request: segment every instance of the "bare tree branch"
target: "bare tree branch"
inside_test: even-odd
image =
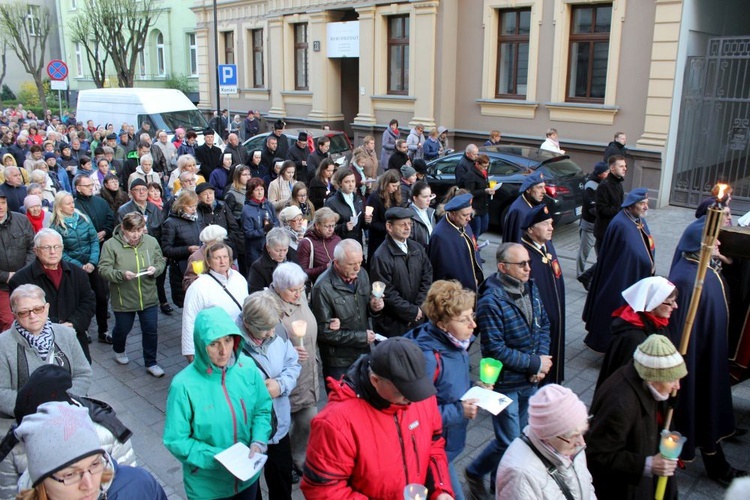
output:
[[[72,41],[81,45],[86,53],[86,58],[92,77],[97,88],[103,88],[106,77],[106,69],[109,59],[109,55],[100,41],[102,34],[102,28],[100,24],[92,22],[90,17],[86,15],[79,15],[72,18],[69,24],[69,28]]]

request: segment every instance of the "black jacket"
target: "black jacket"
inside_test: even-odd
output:
[[[306,165],[309,154],[309,150],[307,147],[299,148],[296,143],[290,147],[285,159],[294,161],[296,169],[296,173],[295,176],[297,180],[307,182],[308,174]]]
[[[0,192],[6,196],[8,207],[8,212],[19,212],[19,209],[24,206],[24,200],[27,195],[27,189],[25,185],[17,186],[11,186],[6,182],[1,184],[0,185]]]
[[[98,196],[84,196],[79,193],[75,200],[75,207],[83,213],[89,218],[97,232],[105,231],[105,239],[111,238],[115,225],[115,217],[108,203],[102,198]]]
[[[624,197],[624,190],[622,184],[624,178],[619,178],[610,173],[598,186],[595,197],[596,203],[596,211],[597,217],[595,222],[594,231],[595,238],[599,241],[603,239],[606,229],[613,218],[620,212]]]
[[[28,218],[20,213],[8,211],[5,222],[0,223],[0,290],[8,290],[8,280],[10,272],[16,272],[34,260],[35,256],[33,249],[34,231]]]
[[[230,144],[225,145],[224,154],[232,154],[232,167],[238,164],[247,165],[248,163],[248,159],[247,152],[244,147],[241,143],[235,147]]]
[[[322,181],[317,177],[315,177],[309,180],[308,198],[313,204],[316,207],[320,207],[324,206],[327,199],[335,193],[336,189],[331,183],[331,192],[327,194],[328,188],[327,184]]]
[[[64,273],[59,288],[55,288],[52,282],[45,272],[41,262],[35,258],[31,263],[18,271],[10,280],[9,288],[11,292],[23,284],[33,284],[38,286],[45,292],[46,300],[50,305],[49,318],[53,323],[61,323],[70,322],[77,333],[86,332],[94,315],[96,302],[95,295],[90,286],[88,274],[79,267],[62,261],[58,264]]]
[[[183,274],[187,265],[187,260],[191,254],[187,247],[192,246],[200,246],[201,244],[199,237],[201,227],[198,222],[185,219],[173,213],[167,219],[164,223],[162,229],[162,246],[164,257],[177,261]],[[181,288],[181,281],[178,288]]]
[[[584,187],[583,200],[582,219],[590,223],[595,223],[597,217],[596,210],[596,192],[600,183],[598,175],[592,172],[588,177]]]
[[[220,167],[222,162],[222,150],[215,145],[209,148],[208,144],[204,144],[195,148],[196,163],[200,165],[199,173],[207,180],[211,177],[210,176],[214,169]]]
[[[237,221],[224,203],[216,201],[214,206],[212,207],[201,202],[199,202],[196,213],[198,217],[198,221],[201,232],[206,226],[214,224],[218,225],[227,230],[228,236],[228,243],[232,248],[235,256],[239,255],[239,251],[244,253],[244,236]]]
[[[463,186],[472,196],[472,207],[477,215],[482,216],[487,214],[489,210],[489,204],[490,198],[485,189],[489,187],[488,179],[479,171],[475,165],[472,165],[463,177]]]
[[[272,276],[274,271],[279,264],[271,258],[264,246],[260,257],[251,265],[248,276],[249,293],[260,291],[269,286],[273,281]],[[297,262],[296,255],[296,251],[290,247],[285,262]]]
[[[335,232],[343,239],[352,238],[363,244],[364,213],[364,202],[361,196],[355,191],[353,203],[356,212],[353,214],[350,207],[344,200],[341,192],[337,191],[325,201],[325,206],[330,208],[340,216],[340,218],[336,225]],[[359,214],[357,225],[350,231],[347,230],[347,224],[353,216]]]
[[[287,155],[289,151],[289,140],[287,136],[282,133],[281,136],[277,136],[272,132],[269,137],[273,136],[277,138],[277,145],[276,154],[278,158],[286,159]]]
[[[465,153],[455,168],[455,182],[456,186],[463,188],[463,180],[468,171],[472,168],[475,162],[467,157]]]
[[[307,156],[307,164],[306,171],[308,180],[311,181],[315,175],[316,171],[320,164],[323,160],[329,157],[328,153],[323,153],[317,148]]]
[[[409,238],[419,243],[427,250],[429,247],[429,242],[431,235],[427,227],[417,213],[413,203],[408,206],[415,213],[412,216],[412,231]],[[426,209],[433,231],[437,223],[435,216],[435,210],[429,207]]]
[[[164,210],[160,210],[157,206],[152,203],[147,201],[145,211],[141,209],[131,200],[121,206],[117,213],[117,224],[119,225],[126,214],[137,211],[146,217],[146,225],[148,234],[152,236],[161,242],[162,232],[162,226],[168,213]]]
[[[603,157],[603,161],[607,162],[610,157],[616,155],[625,156],[627,153],[626,147],[618,142],[613,141],[610,142],[605,151]]]
[[[375,331],[389,337],[400,336],[419,324],[424,320],[416,321],[416,317],[432,283],[432,266],[423,246],[412,240],[407,240],[408,253],[404,253],[389,235],[375,252],[370,263],[371,280],[384,282],[386,286],[384,296],[385,307],[373,322]]]
[[[252,175],[254,177],[263,177],[273,171],[274,161],[278,158],[284,158],[279,156],[280,153],[278,148],[274,151],[269,150],[267,145],[263,147],[261,155],[261,166],[258,170],[259,174],[258,176],[254,171]],[[260,171],[265,172],[265,175],[260,176]]]
[[[396,150],[390,157],[388,161],[387,170],[398,170],[400,174],[400,168],[408,162],[409,158],[407,154],[398,150]]]

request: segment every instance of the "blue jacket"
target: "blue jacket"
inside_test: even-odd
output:
[[[439,141],[429,136],[423,144],[423,156],[425,161],[429,161],[438,157],[439,155],[440,146],[441,146]]]
[[[443,426],[443,436],[446,441],[445,449],[449,462],[459,455],[465,447],[467,428],[469,420],[464,417],[462,405],[460,399],[471,387],[469,368],[470,361],[467,351],[455,346],[449,339],[445,332],[431,322],[413,329],[404,336],[415,341],[423,351],[426,362],[426,372],[433,378],[437,392],[437,402],[441,414]]]
[[[480,297],[477,306],[477,326],[480,333],[482,356],[497,359],[503,363],[503,368],[494,389],[499,391],[516,389],[530,384],[529,377],[538,373],[541,365],[540,355],[550,355],[550,338],[549,321],[536,286],[531,279],[526,285],[527,293],[531,294],[532,312],[531,324],[525,319],[520,309],[500,283],[498,273],[494,273],[479,288]]]
[[[90,263],[97,267],[99,262],[100,252],[100,247],[97,233],[92,223],[76,211],[74,215],[76,222],[72,225],[67,224],[65,228],[56,224],[50,227],[62,235],[64,248],[63,255],[63,260],[69,263],[75,264],[81,267],[86,264]]]
[[[261,203],[254,199],[245,201],[241,216],[241,224],[245,239],[245,250],[247,254],[251,254],[251,248],[256,250],[259,256],[265,243],[264,217],[267,213],[271,222],[276,227],[280,227],[276,212],[271,203],[265,200]],[[248,262],[249,266],[253,262]]]
[[[123,465],[119,465],[114,459],[111,459],[114,475],[112,481],[104,486],[106,489],[106,498],[113,500],[139,500],[143,499],[156,500],[167,500],[167,497],[163,489],[152,475],[143,468]]]

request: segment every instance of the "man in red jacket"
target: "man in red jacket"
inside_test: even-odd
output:
[[[424,356],[418,346],[408,339],[397,337],[381,342],[368,354],[361,356],[351,367],[341,381],[328,378],[331,391],[328,404],[313,420],[301,488],[306,499],[384,499],[403,498],[405,486],[415,483],[427,486],[431,500],[451,500],[453,496],[443,438],[441,417],[435,400],[435,389],[430,374],[426,373]]]

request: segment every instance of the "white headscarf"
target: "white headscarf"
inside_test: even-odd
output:
[[[642,279],[627,289],[622,292],[622,296],[634,311],[639,312],[648,312],[652,311],[661,304],[675,289],[675,285],[670,282],[664,277],[656,276]]]

